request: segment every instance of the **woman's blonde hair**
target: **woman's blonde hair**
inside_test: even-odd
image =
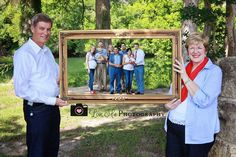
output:
[[[189,45],[199,43],[203,43],[204,46],[206,50],[208,50],[209,42],[209,38],[202,33],[198,32],[193,32],[193,34],[192,32],[188,38],[187,38],[185,47],[186,47],[187,50],[189,46]]]

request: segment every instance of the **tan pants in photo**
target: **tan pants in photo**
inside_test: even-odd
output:
[[[97,64],[96,72],[97,76],[97,81],[99,90],[103,89],[106,90],[107,90],[107,82],[106,84],[107,78],[107,69],[106,64]]]

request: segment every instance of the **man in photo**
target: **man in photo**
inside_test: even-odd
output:
[[[134,50],[135,66],[134,70],[135,74],[136,82],[137,86],[137,90],[136,94],[140,94],[143,95],[144,93],[144,68],[145,60],[144,62],[145,54],[143,50],[139,48],[139,44],[137,43],[135,43],[134,46],[135,52]]]
[[[122,93],[121,88],[121,79],[122,63],[122,58],[123,58],[121,54],[120,55],[119,51],[117,47],[113,47],[115,48],[113,49],[114,53],[110,55],[109,60],[109,69],[110,85],[110,94],[114,94],[115,91],[114,86],[115,80],[117,85],[116,88],[116,92],[118,93]]]
[[[28,157],[58,157],[59,143],[60,121],[60,114],[59,107],[66,106],[67,102],[59,98],[58,99],[59,91],[59,69],[50,49],[45,44],[49,39],[51,34],[51,30],[53,22],[47,15],[40,13],[32,17],[31,24],[32,37],[15,52],[14,59],[14,73],[13,77],[14,81],[15,94],[19,97],[23,99],[23,105],[24,117],[27,125],[26,128],[26,142],[28,150]]]
[[[107,65],[106,67],[107,59],[107,51],[104,47],[104,45],[102,41],[99,41],[98,45],[98,49],[97,47],[95,57],[97,62],[96,75],[97,78],[96,78],[98,85],[98,90],[102,92],[103,91],[107,91],[107,82],[106,84],[107,76]]]

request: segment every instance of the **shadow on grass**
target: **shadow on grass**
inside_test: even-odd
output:
[[[67,154],[67,156],[74,157],[80,156],[85,157],[95,157],[93,156],[102,157],[157,157],[164,157],[165,138],[165,134],[163,128],[163,119],[151,119],[153,120],[137,121],[124,121],[122,120],[110,123],[104,124],[100,126],[93,128],[94,127],[80,128],[80,127],[76,129],[62,132],[62,140],[70,139],[69,143],[66,143],[67,147],[75,145],[74,149],[70,150],[70,147],[68,152],[62,152]]]
[[[0,141],[2,142],[9,141],[13,141],[11,140],[17,141],[19,139],[23,139],[21,138],[25,136],[25,134],[22,130],[24,126],[19,124],[17,121],[17,120],[22,117],[19,116],[14,116],[10,117],[6,119],[0,119],[0,132],[1,136]]]
[[[9,155],[5,155],[0,153],[0,157],[26,157],[28,155],[18,155],[20,156],[16,155],[11,155],[13,156]]]
[[[150,116],[156,116],[160,118],[164,118],[167,111],[163,105],[151,105],[147,104],[143,105],[127,104],[125,105],[98,105],[92,106],[92,107],[88,105],[88,116],[94,118],[102,117],[107,118],[121,117],[125,117],[127,119],[131,119],[139,117],[145,117],[144,113],[145,114],[147,114],[146,116],[152,117]]]
[[[20,117],[21,116],[13,116],[7,119],[0,119],[0,136],[1,134],[0,143],[0,157],[26,157],[25,152],[25,144],[24,138],[25,140],[25,134],[22,130],[24,126],[19,124],[17,121]],[[8,155],[10,154],[15,154],[13,155]]]
[[[163,128],[164,119],[156,117],[151,119],[143,119],[143,117],[124,116],[116,118],[108,117],[101,117],[104,115],[98,115],[98,118],[92,117],[89,112],[89,116],[84,120],[80,117],[75,117],[82,120],[80,121],[75,121],[72,123],[80,123],[80,127],[64,131],[61,132],[61,143],[59,157],[95,157],[93,156],[100,157],[164,157],[165,135]],[[0,134],[5,133],[2,137],[1,141],[22,141],[25,137],[25,133],[22,133],[22,126],[17,123],[18,116],[14,116],[6,120],[0,119]],[[155,112],[164,111],[163,106],[151,105],[89,105],[89,110],[95,109],[103,113],[106,112],[122,110],[124,112]],[[8,153],[0,153],[0,157],[14,157],[9,155],[9,152],[16,150],[18,147],[13,147],[13,145]],[[92,121],[99,124],[89,127],[82,123],[91,122]],[[68,108],[63,110],[63,115],[68,118],[69,110]],[[20,157],[25,157],[25,152],[17,154]],[[100,123],[103,118],[107,118],[111,120]]]

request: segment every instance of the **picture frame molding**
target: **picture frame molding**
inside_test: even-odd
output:
[[[164,30],[154,29],[143,29],[129,30],[115,29],[113,30],[63,30],[59,31],[59,58],[60,80],[60,98],[68,101],[68,103],[96,104],[163,104],[168,102],[172,99],[176,98],[180,98],[181,92],[181,80],[180,75],[173,71],[173,64],[172,67],[172,89],[171,94],[150,94],[138,95],[116,94],[84,94],[73,92],[68,92],[68,66],[67,68],[68,60],[68,51],[67,44],[68,40],[91,39],[96,39],[100,40],[107,39],[172,39],[172,64],[175,58],[180,58],[182,49],[181,46],[181,30],[179,29]]]

